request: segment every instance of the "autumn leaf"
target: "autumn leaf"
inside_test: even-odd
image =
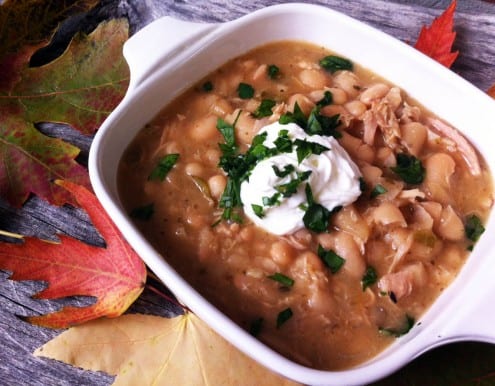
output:
[[[415,46],[415,48],[434,59],[445,66],[450,68],[460,52],[452,52],[452,46],[456,36],[456,32],[453,31],[454,18],[454,14],[456,6],[456,0],[454,0],[450,5],[439,17],[435,19],[429,27],[423,26]]]
[[[80,150],[60,140],[44,136],[33,125],[39,122],[56,122],[67,123],[86,134],[93,133],[122,98],[128,85],[128,68],[122,56],[122,46],[128,36],[128,23],[123,20],[112,20],[100,24],[96,30],[89,35],[79,34],[75,37],[66,52],[56,60],[42,67],[29,68],[29,59],[38,46],[23,47],[15,56],[9,56],[0,63],[0,164],[0,195],[17,207],[21,206],[31,192],[57,206],[70,201],[69,194],[51,182],[56,179],[71,180],[89,188],[89,178],[86,169],[74,161]]]
[[[169,319],[150,315],[130,314],[111,320],[97,320],[72,328],[58,336],[35,351],[34,355],[56,359],[87,370],[103,371],[116,376],[114,385],[179,385],[183,386],[218,385],[244,385],[263,386],[295,385],[297,384],[269,371],[242,353],[218,335],[193,314],[189,313]]]
[[[493,85],[488,89],[487,94],[493,98],[495,98],[495,84]]]
[[[54,313],[27,318],[31,323],[54,328],[63,328],[103,316],[116,317],[124,312],[142,292],[146,276],[146,270],[143,262],[127,243],[103,209],[95,196],[85,188],[70,182],[58,181],[59,185],[73,194],[79,204],[88,214],[93,224],[100,232],[106,243],[106,249],[92,246],[61,234],[59,244],[50,243],[34,238],[25,238],[23,245],[4,243],[0,244],[0,269],[12,271],[12,280],[28,280],[45,281],[49,286],[35,296],[41,299],[52,299],[78,295],[96,297],[96,302],[89,306],[80,308],[68,306]]]

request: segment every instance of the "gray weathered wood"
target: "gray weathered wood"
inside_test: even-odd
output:
[[[8,280],[8,273],[0,271],[0,341],[2,345],[0,352],[0,385],[110,385],[114,378],[106,374],[84,371],[53,361],[37,358],[31,355],[33,350],[55,336],[60,332],[33,326],[22,321],[21,317],[49,312],[64,304],[87,305],[92,299],[77,298],[54,301],[35,301],[30,297],[43,288],[43,283],[24,282],[20,283]],[[483,90],[487,90],[495,81],[495,6],[493,2],[477,0],[458,0],[456,19],[457,40],[454,47],[461,52],[452,69]],[[428,23],[451,3],[445,0],[424,0],[418,1],[396,0],[392,1],[370,0],[320,0],[310,2],[325,5],[361,20],[411,44],[415,41],[422,25]],[[167,15],[191,21],[216,22],[228,21],[260,8],[281,2],[270,0],[203,1],[187,0],[182,1],[162,0],[110,0],[103,2],[109,7],[113,7],[117,15],[125,15],[130,19],[132,33],[160,16]],[[58,234],[66,234],[99,245],[104,241],[92,227],[85,213],[71,208],[55,208],[33,197],[21,210],[16,211],[0,200],[0,229],[56,240]],[[181,311],[149,291],[145,292],[131,308],[130,312],[141,312],[169,316]],[[63,127],[46,125],[39,128],[48,135],[60,136],[74,143],[87,154],[91,139],[82,137]]]

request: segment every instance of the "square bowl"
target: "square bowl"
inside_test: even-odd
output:
[[[475,340],[495,343],[495,332],[491,328],[495,320],[495,312],[483,302],[495,294],[495,284],[489,273],[495,271],[494,247],[486,236],[495,232],[495,221],[492,214],[486,223],[485,237],[481,238],[456,279],[433,304],[413,329],[376,357],[349,370],[325,371],[305,367],[284,357],[251,336],[206,300],[179,275],[135,227],[120,200],[117,185],[118,164],[126,148],[141,128],[155,117],[166,105],[199,80],[229,60],[265,43],[283,40],[304,41],[325,47],[359,64],[395,84],[433,113],[461,131],[481,153],[491,170],[495,170],[495,152],[491,151],[491,134],[495,128],[495,102],[481,91],[446,68],[394,38],[345,15],[324,7],[305,4],[286,4],[265,8],[233,21],[221,24],[196,24],[165,17],[154,22],[133,36],[124,46],[124,54],[131,68],[131,82],[125,98],[102,125],[95,138],[90,151],[89,170],[94,190],[101,203],[129,242],[149,267],[179,299],[221,335],[241,350],[272,370],[299,382],[315,385],[357,385],[372,382],[391,373],[432,347],[459,340]]]

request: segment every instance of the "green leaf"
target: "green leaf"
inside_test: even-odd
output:
[[[324,94],[323,98],[316,103],[317,106],[322,107],[329,105],[333,103],[333,96],[331,92],[327,90],[327,91],[324,92]]]
[[[286,198],[290,197],[297,192],[297,190],[301,183],[307,180],[312,172],[311,169],[303,172],[296,172],[296,178],[287,183],[275,186],[275,189],[280,193]]]
[[[210,81],[205,81],[207,82],[203,83],[202,87],[201,87],[204,92],[211,92],[213,89],[213,83]]]
[[[477,242],[482,234],[484,233],[485,229],[481,221],[477,216],[473,214],[467,217],[465,227],[465,231],[466,237],[470,240],[474,242]]]
[[[269,116],[273,115],[272,114],[272,109],[276,104],[277,103],[273,100],[269,99],[263,99],[258,107],[252,114],[255,118],[261,118]]]
[[[256,204],[252,204],[251,206],[254,213],[257,217],[262,218],[264,217],[264,211],[262,206]]]
[[[280,178],[286,177],[287,176],[293,172],[295,171],[295,166],[291,164],[286,164],[282,170],[281,170],[275,165],[272,166],[272,170],[273,169],[276,176]]]
[[[425,177],[426,171],[421,162],[421,161],[414,156],[403,153],[396,154],[397,166],[391,168],[403,181],[409,184],[418,184],[422,183]]]
[[[254,95],[254,88],[250,85],[246,83],[239,83],[237,90],[238,96],[242,99],[249,99],[253,97]]]
[[[267,74],[270,79],[277,79],[280,75],[280,69],[276,65],[272,64],[267,67]]]
[[[324,263],[330,270],[333,274],[334,273],[338,272],[345,263],[345,259],[344,259],[332,250],[326,250],[320,245],[318,245],[317,253]]]
[[[267,276],[270,279],[279,283],[284,287],[290,288],[291,287],[294,285],[294,280],[291,278],[281,273],[275,273],[275,274]]]
[[[170,154],[166,155],[160,159],[158,163],[152,171],[148,177],[148,180],[156,180],[163,181],[169,172],[173,167],[176,163],[179,157],[179,154]]]
[[[378,276],[375,269],[373,267],[369,266],[368,266],[365,272],[361,281],[361,283],[363,291],[370,286],[376,283],[378,279]]]
[[[340,70],[348,70],[353,71],[353,64],[350,60],[337,56],[333,55],[329,55],[320,60],[319,63],[321,67],[330,72],[333,73]]]
[[[305,128],[307,123],[307,120],[304,114],[300,108],[297,102],[296,102],[294,106],[294,111],[292,112],[286,112],[288,113],[282,115],[279,119],[279,123],[282,124],[294,123],[301,127],[301,128]]]
[[[296,146],[296,151],[299,164],[306,158],[313,154],[319,155],[325,151],[330,150],[329,148],[325,146],[318,143],[309,141],[305,139],[303,140],[297,139],[293,142]]]
[[[131,217],[136,219],[146,221],[148,220],[153,216],[154,212],[154,203],[150,203],[139,207],[134,208],[130,213]]]
[[[375,198],[380,195],[386,193],[388,190],[380,184],[377,184],[371,192],[370,194],[371,198]]]
[[[324,232],[328,230],[329,222],[332,213],[322,205],[317,203],[313,203],[312,205],[309,205],[303,217],[303,222],[306,228],[315,232],[320,233]]]
[[[278,314],[277,319],[276,325],[278,329],[279,328],[293,316],[293,312],[292,312],[291,308],[286,308]]]
[[[404,325],[400,328],[396,329],[386,328],[379,328],[380,333],[384,335],[389,336],[399,337],[406,334],[411,330],[415,323],[415,319],[412,317],[408,315],[407,314],[404,323]]]

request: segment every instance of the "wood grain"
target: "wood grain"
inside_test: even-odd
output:
[[[0,339],[2,346],[0,353],[0,385],[110,385],[114,378],[106,374],[84,371],[54,361],[37,358],[31,355],[34,350],[60,332],[32,326],[21,320],[23,316],[45,313],[56,309],[64,304],[87,305],[92,299],[73,298],[56,301],[35,301],[30,297],[43,288],[43,283],[24,282],[19,283],[8,280],[9,273],[0,271]],[[487,90],[495,81],[495,5],[490,1],[459,0],[455,23],[457,34],[455,48],[461,52],[452,69],[482,90]],[[413,43],[423,24],[428,24],[449,5],[451,1],[437,0],[408,1],[404,0],[387,1],[375,0],[327,0],[307,2],[327,6],[363,21],[408,43]],[[145,0],[108,0],[102,2],[106,8],[129,19],[133,33],[160,16],[168,15],[187,20],[201,22],[221,22],[231,20],[260,8],[281,2],[265,0],[243,1]],[[56,240],[58,234],[66,234],[100,246],[104,242],[93,228],[84,212],[69,207],[55,208],[36,198],[32,198],[21,210],[14,210],[0,200],[0,229]],[[129,312],[141,312],[169,316],[181,311],[149,291],[145,291]],[[80,162],[84,162],[92,139],[82,137],[62,126],[52,125],[43,125],[39,128],[46,134],[61,137],[75,144],[84,151]],[[485,354],[494,355],[493,347],[482,346]],[[393,384],[395,378],[390,378],[381,384]],[[401,384],[410,384],[403,379]],[[405,373],[412,377],[411,371]]]

